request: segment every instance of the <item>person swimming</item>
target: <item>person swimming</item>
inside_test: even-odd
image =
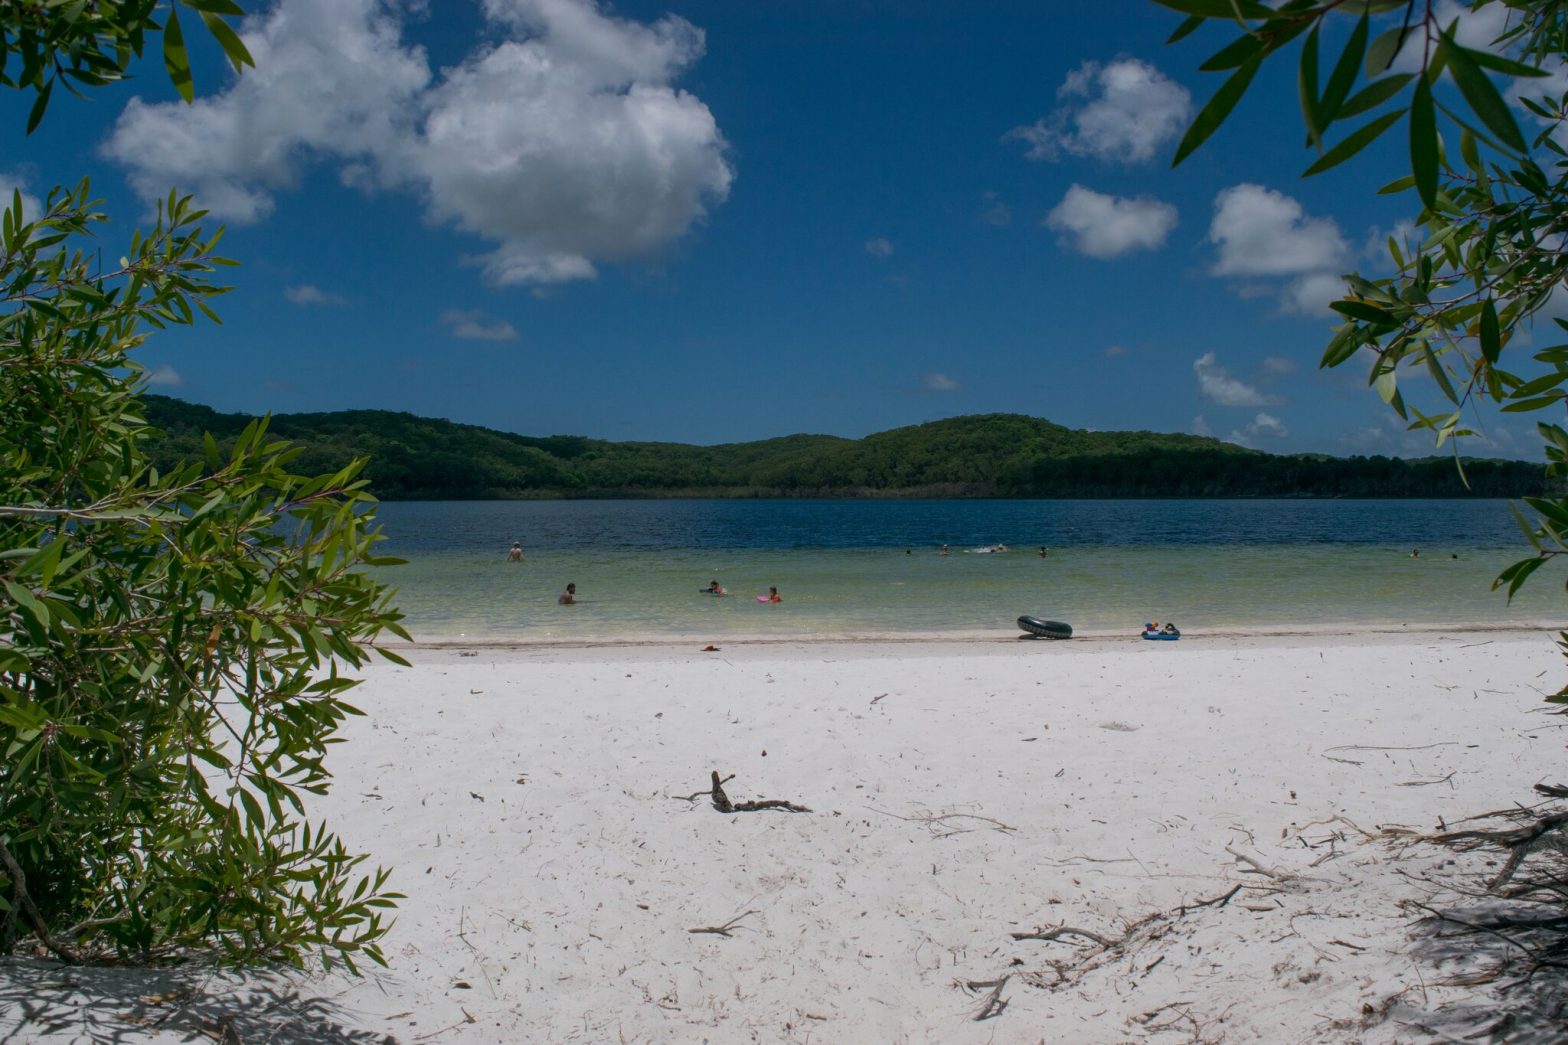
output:
[[[728,594],[726,590],[722,587],[716,579],[711,581],[709,586],[703,589],[700,589],[701,593],[709,594],[718,597],[722,597]]]

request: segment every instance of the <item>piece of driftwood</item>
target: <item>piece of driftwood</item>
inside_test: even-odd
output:
[[[807,813],[811,811],[808,807],[783,800],[756,800],[736,803],[729,798],[723,787],[723,783],[734,778],[733,774],[729,777],[721,778],[717,770],[711,773],[711,789],[710,793],[714,807],[722,813],[744,812],[770,810],[779,810],[797,813]]]

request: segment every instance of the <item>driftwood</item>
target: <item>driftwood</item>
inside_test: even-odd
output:
[[[1463,851],[1490,845],[1509,851],[1509,855],[1503,867],[1487,886],[1488,890],[1495,892],[1505,886],[1514,876],[1531,850],[1540,839],[1568,825],[1568,812],[1555,812],[1512,830],[1462,830],[1427,836],[1429,841],[1452,846]],[[1517,811],[1504,811],[1496,815],[1517,815]]]
[[[723,813],[746,812],[769,810],[778,810],[797,813],[807,813],[812,811],[807,807],[783,800],[760,800],[740,802],[733,802],[723,788],[723,784],[734,779],[734,774],[721,778],[718,772],[714,771],[711,775],[711,785],[709,790],[695,792],[686,796],[673,796],[680,800],[694,802],[700,797],[706,795],[711,797],[714,808]]]

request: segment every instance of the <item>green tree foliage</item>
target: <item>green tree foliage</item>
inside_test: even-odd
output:
[[[116,264],[100,269],[93,232],[104,220],[85,183],[50,192],[41,214],[28,214],[16,193],[0,217],[0,953],[27,936],[68,962],[110,954],[149,958],[207,949],[236,961],[381,958],[377,943],[396,895],[325,827],[306,820],[303,800],[330,784],[323,758],[352,708],[343,697],[379,635],[403,633],[388,591],[359,567],[392,562],[374,555],[373,507],[356,462],[313,479],[292,472],[299,450],[267,438],[264,422],[249,424],[222,454],[209,439],[201,458],[169,470],[151,464],[135,351],[151,330],[210,317],[220,259],[189,201],[171,193],[151,231],[134,234]],[[0,4],[5,46],[9,84],[39,88],[37,76],[71,76],[89,87],[125,69],[158,5],[98,3]],[[233,4],[188,0],[192,10],[222,16]],[[167,10],[165,47],[177,22]]]
[[[1381,191],[1410,192],[1419,208],[1420,242],[1389,242],[1393,276],[1346,275],[1350,293],[1332,306],[1344,319],[1324,351],[1323,366],[1369,361],[1369,384],[1414,429],[1430,429],[1439,448],[1473,435],[1473,407],[1481,403],[1508,413],[1548,412],[1538,427],[1551,475],[1568,475],[1568,430],[1560,423],[1568,400],[1568,344],[1535,345],[1520,335],[1537,325],[1560,337],[1568,322],[1548,309],[1568,276],[1564,215],[1568,213],[1568,150],[1563,139],[1568,100],[1557,77],[1568,58],[1568,6],[1557,0],[1471,0],[1467,13],[1504,9],[1507,25],[1496,39],[1476,48],[1459,43],[1458,22],[1441,23],[1432,4],[1413,0],[1292,0],[1272,8],[1250,0],[1155,0],[1187,15],[1173,42],[1211,21],[1239,34],[1200,67],[1228,77],[1197,116],[1177,150],[1177,163],[1214,133],[1242,97],[1259,65],[1299,38],[1298,85],[1308,144],[1318,155],[1304,172],[1312,176],[1343,163],[1385,133],[1402,126],[1408,141],[1409,171]],[[1525,496],[1536,519],[1519,521],[1536,554],[1508,567],[1495,582],[1511,595],[1545,562],[1568,552],[1568,496]],[[1439,401],[1424,409],[1410,402],[1400,377],[1413,367],[1431,376]],[[1320,43],[1345,27],[1344,43],[1331,65],[1320,52]],[[1530,112],[1538,127],[1529,137],[1516,119],[1514,103]],[[1568,704],[1568,688],[1552,699]]]
[[[381,410],[274,416],[271,429],[305,447],[300,463],[310,471],[334,470],[363,455],[372,458],[365,477],[373,494],[390,499],[490,499],[587,496],[1150,497],[1503,497],[1525,492],[1545,495],[1555,488],[1537,463],[1477,460],[1466,467],[1470,485],[1462,484],[1449,461],[1264,454],[1205,437],[1137,432],[1087,432],[1020,415],[975,415],[897,429],[854,440],[812,434],[706,447],[666,443],[619,443],[568,436],[534,438]],[[202,457],[208,432],[227,447],[253,419],[150,394],[146,399],[149,421],[162,432],[150,442],[155,462],[166,471]]]

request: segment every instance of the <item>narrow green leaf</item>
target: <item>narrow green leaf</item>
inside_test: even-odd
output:
[[[1212,135],[1234,108],[1247,89],[1261,64],[1261,54],[1249,60],[1230,76],[1199,112],[1180,143],[1172,163],[1173,168]]]
[[[1375,324],[1397,325],[1398,321],[1393,315],[1368,303],[1352,299],[1345,299],[1331,303],[1330,307],[1341,314],[1353,319]]]
[[[50,78],[38,92],[30,111],[26,125],[26,133],[31,134],[41,122],[47,108],[55,81]]]
[[[201,18],[211,34],[220,45],[236,72],[241,72],[245,66],[254,67],[255,62],[244,42],[221,16],[202,10]]]
[[[1318,117],[1324,129],[1339,118],[1340,109],[1354,84],[1365,54],[1369,33],[1369,18],[1364,12],[1329,76],[1318,106]]]
[[[1439,39],[1438,54],[1446,60],[1450,74],[1470,108],[1486,127],[1508,147],[1519,153],[1527,151],[1527,145],[1508,105],[1488,75],[1476,64],[1471,51],[1458,45],[1446,33]]]
[[[1418,79],[1409,113],[1410,147],[1412,174],[1418,194],[1424,206],[1431,210],[1436,208],[1438,165],[1438,141],[1434,108],[1430,85],[1426,77]]]
[[[1501,346],[1499,322],[1493,298],[1489,297],[1483,301],[1479,324],[1479,341],[1482,354],[1489,364],[1496,365],[1500,356]]]
[[[1337,118],[1346,119],[1371,110],[1399,93],[1415,76],[1411,73],[1402,73],[1386,77],[1372,82],[1344,102],[1338,109]]]
[[[171,7],[164,27],[163,40],[163,54],[165,66],[172,83],[184,101],[193,102],[194,90],[189,59],[186,49],[176,9]]]
[[[1410,33],[1410,28],[1402,25],[1387,29],[1372,41],[1366,52],[1364,68],[1365,75],[1369,80],[1379,76],[1388,70]]]
[[[1404,115],[1407,110],[1401,109],[1380,116],[1354,131],[1326,152],[1303,173],[1303,177],[1312,176],[1332,168],[1355,155],[1380,136]]]
[[[1166,41],[1167,45],[1174,44],[1189,35],[1204,24],[1206,19],[1198,15],[1190,15],[1177,28]]]
[[[1318,68],[1319,60],[1319,24],[1314,24],[1303,46],[1298,66],[1298,93],[1304,121],[1311,142],[1314,147],[1322,149],[1322,125],[1319,114]]]

